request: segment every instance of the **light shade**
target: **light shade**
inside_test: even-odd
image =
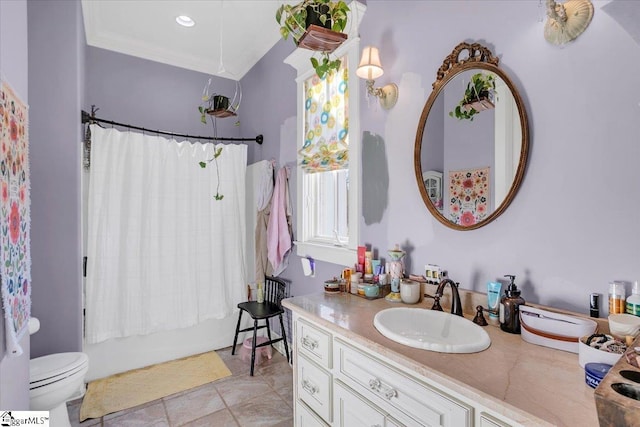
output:
[[[384,71],[381,64],[379,56],[379,52],[376,47],[368,46],[363,49],[363,50],[360,62],[356,72],[358,77],[369,80],[374,80],[383,75]]]
[[[176,22],[180,25],[186,27],[192,27],[195,25],[195,21],[190,17],[186,15],[181,15],[176,17]]]

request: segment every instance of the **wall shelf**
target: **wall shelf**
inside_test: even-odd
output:
[[[212,116],[220,118],[231,117],[238,115],[234,112],[230,110],[226,109],[214,109],[212,110],[207,110],[206,113]]]
[[[347,34],[338,32],[322,27],[315,25],[310,25],[300,39],[297,46],[310,50],[331,53],[341,45],[347,38]]]

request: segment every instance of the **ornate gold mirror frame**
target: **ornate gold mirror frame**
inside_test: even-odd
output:
[[[416,136],[414,152],[414,166],[417,183],[424,203],[433,216],[444,225],[455,230],[466,231],[479,228],[493,221],[505,211],[517,193],[524,175],[528,156],[529,142],[529,135],[527,114],[520,94],[509,77],[498,66],[499,58],[493,56],[490,50],[478,43],[469,43],[463,42],[456,46],[450,55],[445,58],[442,65],[437,72],[437,78],[433,85],[433,90],[424,107],[420,119]],[[429,196],[424,180],[423,160],[423,142],[428,117],[437,98],[450,81],[463,72],[475,69],[493,73],[502,80],[513,96],[521,129],[521,136],[519,160],[508,192],[499,205],[495,206],[490,214],[481,220],[472,224],[463,225],[453,221],[445,216],[434,204]],[[445,174],[442,180],[442,185],[449,185],[448,178]],[[445,120],[455,120],[457,119],[445,116]],[[469,145],[475,142],[469,140]]]

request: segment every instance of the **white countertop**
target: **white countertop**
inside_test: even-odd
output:
[[[373,319],[376,313],[382,309],[400,306],[430,308],[432,302],[428,301],[413,305],[389,302],[383,299],[369,300],[348,294],[332,295],[322,293],[285,299],[282,304],[291,310],[388,358],[395,362],[515,421],[528,426],[548,425],[571,426],[599,426],[593,389],[585,385],[584,370],[579,366],[577,354],[535,345],[523,341],[519,335],[505,333],[493,324],[485,327],[491,339],[491,346],[482,352],[470,354],[457,354],[439,353],[408,347],[387,339],[374,328]]]

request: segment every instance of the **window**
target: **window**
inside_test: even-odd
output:
[[[303,182],[305,195],[307,200],[305,208],[309,231],[307,240],[311,240],[320,243],[344,246],[348,244],[349,237],[348,216],[348,194],[349,190],[348,169],[304,174]]]
[[[307,57],[299,62],[298,73],[298,128],[297,207],[297,255],[348,266],[356,263],[356,250],[359,239],[360,197],[359,179],[360,175],[360,133],[358,124],[359,110],[359,80],[354,73],[358,62],[359,39],[353,36],[332,54],[341,60],[341,70],[323,79],[318,78]]]

